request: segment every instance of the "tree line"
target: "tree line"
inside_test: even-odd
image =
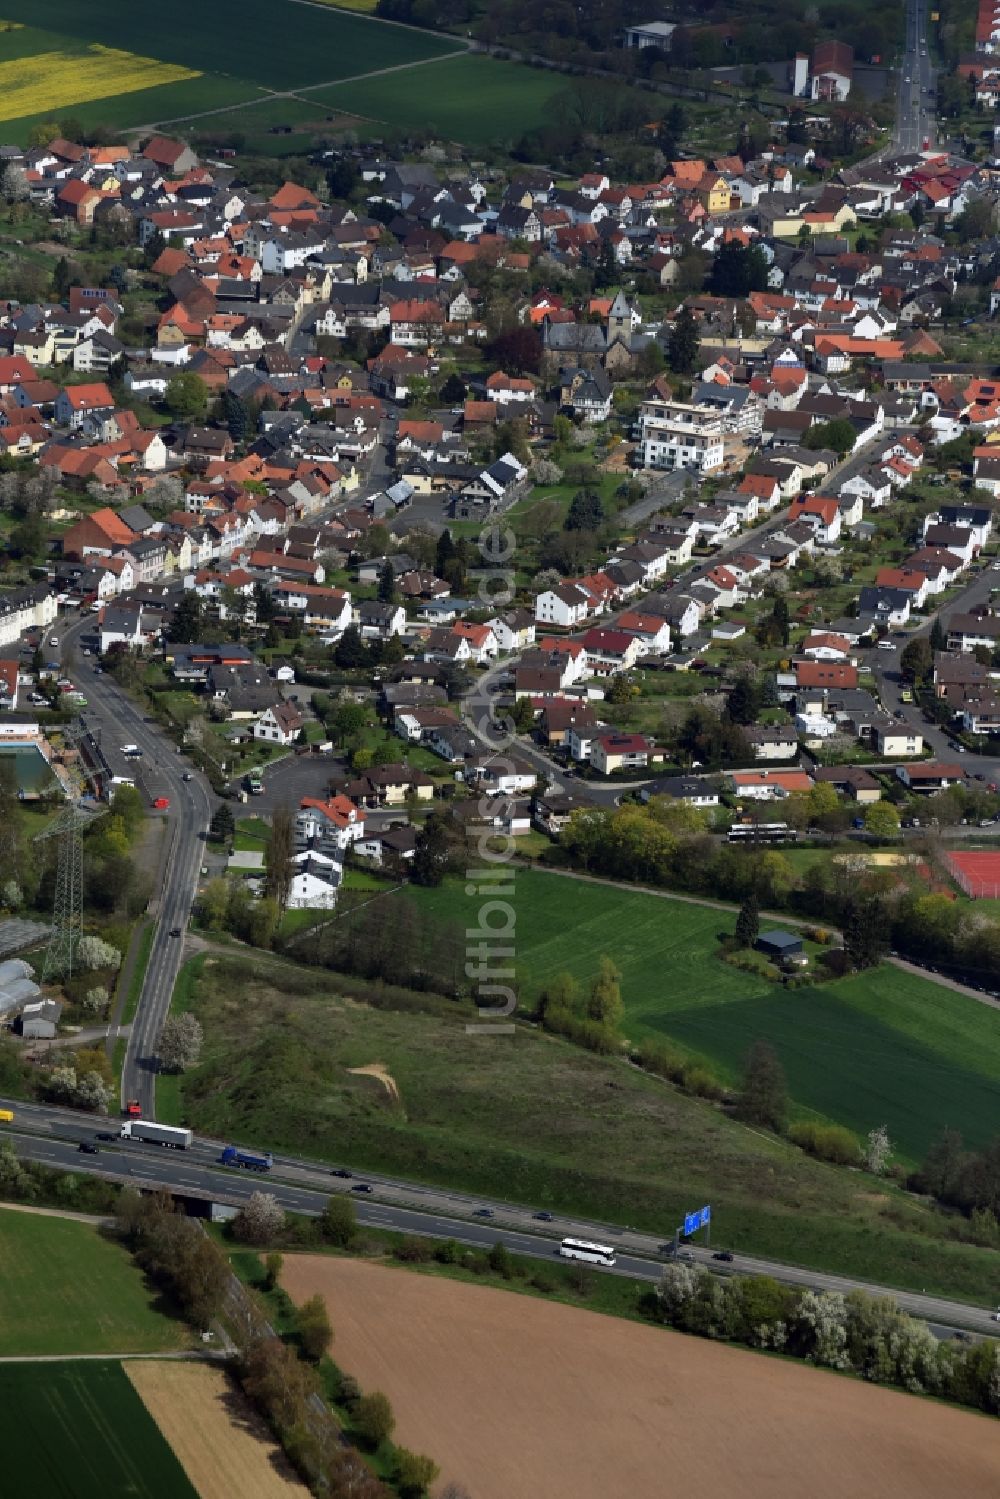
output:
[[[324,1300],[317,1295],[296,1308],[278,1286],[282,1256],[268,1253],[260,1285],[278,1300],[288,1332],[283,1338],[275,1333],[263,1304],[236,1281],[224,1253],[198,1222],[176,1210],[168,1192],[142,1196],[128,1188],[117,1198],[115,1229],[153,1283],[174,1302],[185,1319],[199,1332],[222,1318],[236,1345],[233,1371],[249,1400],[263,1415],[311,1492],[329,1499],[389,1499],[391,1491],[407,1499],[417,1499],[438,1474],[432,1459],[390,1445],[394,1419],[387,1398],[377,1392],[367,1395],[327,1362],[333,1334]],[[254,1193],[233,1220],[229,1233],[237,1241],[261,1247],[280,1238],[286,1226],[284,1213],[270,1194]],[[345,1443],[341,1423],[333,1418],[324,1398],[332,1393],[351,1414],[351,1432],[370,1452],[392,1456],[392,1490],[376,1477],[357,1448]],[[333,1197],[319,1221],[320,1236],[340,1248],[352,1244],[356,1228],[352,1203]]]
[[[967,1345],[937,1339],[927,1324],[904,1313],[892,1297],[876,1297],[859,1290],[849,1292],[801,1290],[786,1286],[769,1277],[718,1277],[700,1267],[676,1262],[666,1265],[659,1287],[647,1298],[647,1309],[665,1323],[688,1333],[783,1353],[819,1366],[851,1372],[866,1380],[948,1400],[995,1415],[1000,1414],[1000,1347],[992,1338]]]
[[[639,882],[740,903],[753,894],[761,906],[786,909],[844,931],[844,948],[827,954],[826,965],[836,971],[839,964],[861,968],[875,965],[890,948],[922,964],[945,967],[957,977],[991,983],[1000,977],[1000,923],[985,921],[971,908],[944,894],[901,884],[897,870],[873,867],[861,853],[811,865],[800,878],[780,850],[728,843],[708,833],[705,814],[684,804],[654,797],[647,806],[627,802],[618,808],[586,807],[573,814],[560,837],[560,848],[574,865],[595,874],[623,881]],[[789,798],[782,811],[783,821],[821,821],[841,811],[830,786],[820,783],[804,798]]]

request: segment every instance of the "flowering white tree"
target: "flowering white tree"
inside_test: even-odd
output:
[[[940,1355],[940,1343],[926,1323],[911,1317],[903,1317],[899,1326],[890,1339],[890,1353],[897,1382],[912,1393],[936,1393],[942,1388],[945,1372]],[[1000,1409],[1000,1361],[992,1374],[997,1387],[994,1409]]]
[[[657,1292],[666,1320],[673,1323],[683,1320],[687,1307],[694,1298],[698,1283],[696,1268],[684,1263],[672,1262],[664,1266],[660,1283]]]
[[[795,1330],[803,1345],[810,1362],[838,1369],[848,1367],[847,1342],[847,1315],[844,1295],[838,1292],[807,1290],[801,1297],[794,1316]]]
[[[202,1026],[194,1015],[186,1013],[179,1016],[171,1016],[164,1022],[158,1046],[158,1052],[162,1066],[172,1071],[182,1071],[196,1064],[199,1059],[203,1038]]]
[[[864,1158],[866,1168],[875,1175],[881,1175],[885,1173],[892,1155],[892,1147],[887,1128],[884,1124],[874,1128],[868,1133]]]
[[[110,998],[108,989],[103,986],[96,986],[86,991],[82,1001],[82,1006],[84,1013],[93,1018],[103,1017],[106,1013]]]
[[[285,1223],[285,1213],[273,1195],[255,1191],[233,1219],[233,1231],[237,1238],[248,1243],[262,1245],[269,1243],[283,1230]]]
[[[116,969],[120,966],[122,959],[118,949],[97,936],[88,934],[82,937],[77,945],[76,958],[79,967],[85,971],[106,967]]]

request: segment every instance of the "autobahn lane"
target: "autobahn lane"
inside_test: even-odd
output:
[[[298,1187],[277,1179],[235,1171],[213,1170],[173,1151],[135,1152],[129,1148],[103,1150],[99,1157],[82,1157],[70,1142],[8,1132],[3,1137],[10,1139],[20,1157],[60,1169],[98,1176],[142,1191],[162,1187],[182,1194],[186,1191],[237,1206],[257,1191],[266,1190],[288,1211],[313,1216],[320,1214],[331,1192]],[[421,1236],[455,1240],[478,1248],[489,1248],[500,1241],[513,1252],[550,1260],[557,1255],[558,1240],[538,1233],[520,1232],[492,1222],[466,1221],[359,1197],[354,1200],[359,1223]],[[620,1256],[612,1273],[656,1282],[662,1272],[662,1263],[633,1256]]]
[[[150,797],[168,797],[167,830],[158,892],[154,902],[154,936],[128,1044],[122,1074],[122,1099],[137,1097],[146,1116],[155,1118],[155,1086],[157,1042],[167,1014],[182,955],[182,942],[169,934],[187,924],[202,862],[204,837],[212,814],[213,798],[201,774],[188,770],[191,780],[184,780],[186,766],[173,743],[147,720],[112,678],[95,670],[92,662],[89,670],[81,665],[73,670],[77,679],[86,684],[86,694],[101,725],[102,733],[122,743],[135,743],[141,751],[142,776]],[[94,626],[86,615],[64,630],[64,644],[73,647]]]
[[[359,1172],[355,1178],[332,1177],[329,1167],[316,1162],[277,1156],[271,1173],[249,1175],[219,1166],[221,1142],[199,1139],[184,1153],[136,1142],[102,1145],[98,1157],[80,1154],[79,1141],[93,1139],[95,1132],[117,1130],[117,1122],[0,1098],[0,1104],[16,1110],[15,1128],[2,1131],[20,1156],[60,1169],[94,1174],[148,1191],[158,1187],[237,1205],[258,1189],[273,1194],[285,1210],[310,1215],[319,1214],[331,1194],[350,1195],[362,1224],[418,1235],[447,1238],[483,1248],[501,1241],[514,1252],[551,1260],[561,1237],[574,1236],[614,1244],[618,1255],[613,1273],[639,1280],[658,1281],[668,1256],[666,1238],[558,1214],[549,1215],[544,1227],[530,1208]],[[1000,1334],[988,1308],[972,1306],[935,1295],[908,1291],[734,1252],[731,1262],[719,1263],[708,1248],[690,1245],[681,1252],[693,1262],[720,1273],[766,1274],[790,1286],[844,1292],[856,1289],[895,1299],[902,1309],[949,1335],[962,1328],[990,1337]],[[373,1187],[370,1195],[353,1191],[362,1182]]]

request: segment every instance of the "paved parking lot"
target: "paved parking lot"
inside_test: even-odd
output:
[[[302,797],[326,797],[331,778],[340,778],[346,773],[343,759],[330,755],[311,754],[288,758],[266,769],[263,776],[264,794],[248,797],[246,812],[234,815],[256,815],[271,817],[277,808],[284,806],[296,809]]]

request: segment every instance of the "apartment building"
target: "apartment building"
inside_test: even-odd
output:
[[[721,469],[724,459],[723,421],[717,408],[706,403],[691,403],[651,399],[643,402],[639,417],[639,445],[642,467],[668,470],[683,469],[704,473]]]

